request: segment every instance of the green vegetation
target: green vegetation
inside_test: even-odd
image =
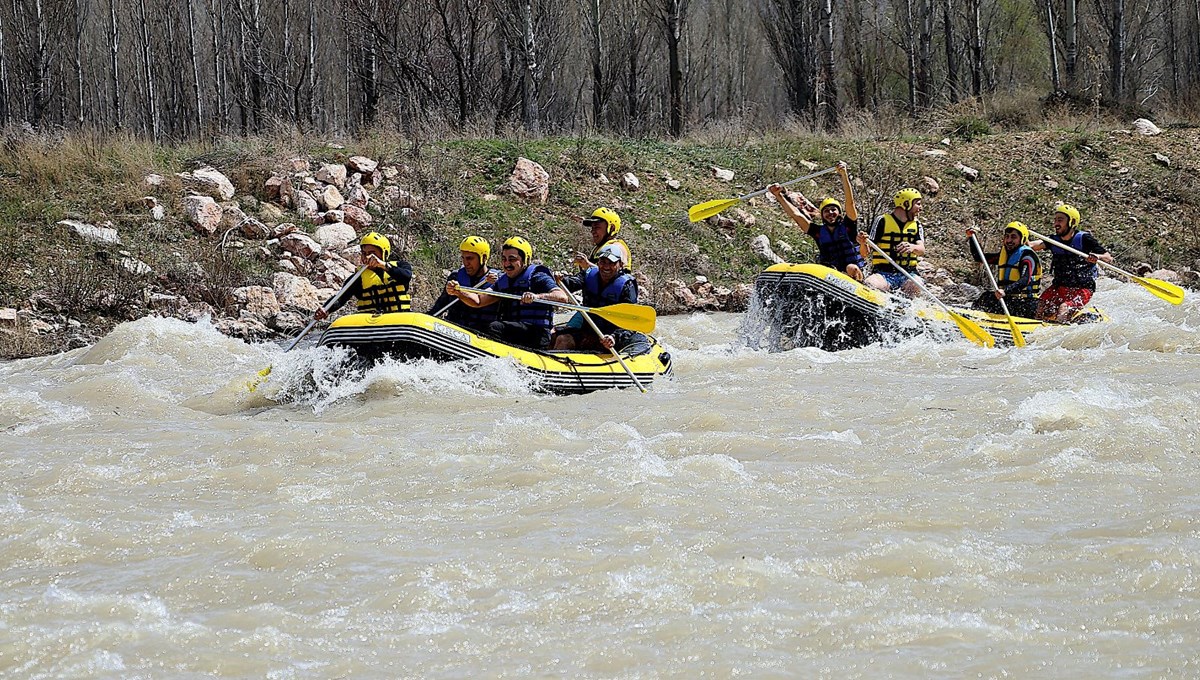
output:
[[[961,274],[970,271],[961,232],[968,223],[980,227],[986,244],[994,243],[993,227],[1017,218],[1040,230],[1048,229],[1052,203],[1064,199],[1080,207],[1086,223],[1128,264],[1191,265],[1200,253],[1200,236],[1192,218],[1200,189],[1191,160],[1200,135],[1196,128],[1174,129],[1154,139],[1117,131],[1119,123],[1078,122],[1032,131],[1003,133],[974,112],[963,112],[932,128],[928,134],[856,134],[842,138],[817,135],[741,134],[742,141],[722,147],[705,135],[681,141],[621,140],[588,136],[511,139],[457,139],[419,142],[381,132],[336,144],[294,133],[272,138],[227,139],[160,147],[130,137],[12,137],[0,159],[0,307],[53,309],[96,330],[146,312],[146,289],[208,303],[217,311],[230,310],[229,288],[270,282],[275,259],[262,257],[254,240],[241,249],[221,249],[216,238],[198,236],[182,219],[182,188],[175,174],[208,162],[234,181],[242,209],[270,224],[288,220],[312,230],[287,211],[280,218],[261,192],[264,182],[288,157],[305,156],[315,163],[364,154],[401,170],[396,182],[419,198],[417,212],[375,211],[380,230],[398,235],[420,278],[415,288],[418,308],[438,293],[442,270],[457,267],[457,243],[466,233],[478,233],[497,246],[507,235],[523,234],[535,244],[538,256],[554,269],[567,267],[573,251],[588,249],[588,238],[578,221],[602,204],[619,212],[638,268],[655,282],[704,275],[720,285],[750,282],[764,265],[748,251],[748,240],[760,233],[792,245],[797,262],[811,258],[814,248],[771,202],[758,198],[728,212],[733,224],[688,223],[687,207],[706,200],[733,197],[846,160],[860,185],[855,191],[863,228],[872,216],[888,209],[893,191],[931,176],[941,185],[939,194],[927,196],[925,220],[932,262]],[[542,164],[552,177],[548,204],[530,205],[503,191],[514,164],[521,155]],[[96,248],[56,223],[65,217],[117,228],[122,245]],[[836,174],[795,186],[814,200],[843,193]],[[166,220],[152,220],[141,198],[153,194],[166,209]],[[130,256],[152,267],[152,275],[133,275],[121,263]],[[958,161],[981,171],[974,183],[952,169]],[[640,178],[639,191],[623,189],[619,178],[628,171]],[[48,344],[22,341],[20,349],[0,349],[7,357]],[[732,183],[714,179],[713,165],[736,172]],[[143,178],[153,171],[167,179],[160,188],[147,187]],[[1171,168],[1154,162],[1155,151],[1175,159]],[[938,143],[948,129],[953,141],[948,148]],[[667,180],[679,180],[682,189],[670,190]]]

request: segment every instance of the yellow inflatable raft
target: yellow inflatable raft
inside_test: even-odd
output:
[[[636,386],[612,354],[574,351],[540,351],[506,344],[453,323],[423,313],[401,312],[375,315],[363,313],[346,315],[335,320],[320,338],[319,345],[349,347],[367,361],[389,356],[401,359],[424,358],[446,361],[491,357],[509,357],[537,376],[537,384],[543,390],[556,393],[585,393],[603,389]],[[672,357],[651,337],[651,351],[637,356],[622,356],[643,386],[648,387],[660,376],[669,376],[672,371]]]

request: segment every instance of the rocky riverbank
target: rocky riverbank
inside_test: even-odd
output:
[[[951,139],[886,143],[793,139],[786,148],[734,150],[664,143],[639,156],[636,143],[597,142],[595,148],[571,148],[571,140],[549,140],[521,145],[490,142],[435,147],[420,153],[328,143],[302,154],[209,154],[122,167],[118,175],[91,179],[95,195],[75,200],[86,188],[55,181],[54,173],[29,161],[31,147],[54,147],[54,140],[22,139],[9,144],[25,151],[0,176],[0,224],[7,238],[0,260],[0,352],[6,357],[27,356],[87,344],[121,321],[152,313],[213,322],[223,333],[253,341],[293,335],[359,265],[356,242],[365,231],[380,231],[392,241],[394,252],[415,264],[414,309],[427,309],[457,257],[457,241],[476,232],[496,245],[510,234],[523,234],[535,243],[537,257],[553,268],[565,268],[572,252],[588,245],[579,220],[600,205],[610,205],[624,217],[622,235],[633,247],[643,298],[664,313],[745,309],[754,273],[774,261],[811,261],[813,245],[785,220],[768,196],[747,202],[697,225],[686,222],[686,206],[712,198],[733,196],[846,159],[851,161],[860,210],[869,215],[885,206],[893,186],[915,184],[927,195],[927,234],[934,246],[922,269],[935,292],[951,302],[966,302],[978,294],[961,243],[961,225],[1045,218],[1051,196],[1084,204],[1085,220],[1107,243],[1119,239],[1125,267],[1184,285],[1197,286],[1194,195],[1185,195],[1193,168],[1169,155],[1197,140],[1194,129],[1151,135],[1136,128],[1078,134],[1051,131],[998,136],[977,143]],[[799,186],[810,197],[841,193],[828,176]],[[31,198],[28,189],[40,185],[59,199]],[[1171,219],[1163,219],[1162,206],[1174,202]],[[1026,165],[1011,156],[1015,148],[1029,157]]]

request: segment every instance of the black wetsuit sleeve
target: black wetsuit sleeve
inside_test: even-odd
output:
[[[440,294],[427,313],[431,315],[447,306],[453,301],[459,299],[454,296],[447,294],[443,285],[443,288]],[[447,278],[446,281],[456,280],[455,274],[451,273]]]
[[[967,242],[969,252],[975,262],[980,263],[996,264],[999,260],[999,253],[982,253],[976,246],[975,240],[968,238]]]
[[[575,275],[567,275],[562,278],[562,284],[569,290],[573,292],[581,291],[583,287],[583,277]]]
[[[387,274],[392,278],[396,280],[400,283],[407,286],[411,281],[413,274],[411,264],[403,260],[388,263],[387,270]]]
[[[327,312],[331,314],[339,309],[343,306],[351,299],[358,296],[362,290],[361,276],[341,295],[328,304],[327,308]]]
[[[1105,254],[1108,252],[1093,235],[1093,234],[1089,232],[1085,233],[1081,241],[1081,250],[1086,253],[1093,254]]]
[[[1015,293],[1027,287],[1035,270],[1035,263],[1033,260],[1033,256],[1026,252],[1019,262],[1020,279],[1004,287],[1004,291],[1006,295]]]
[[[624,286],[619,297],[619,302],[624,303],[632,303],[636,304],[638,301],[638,291],[636,281],[630,279]]]

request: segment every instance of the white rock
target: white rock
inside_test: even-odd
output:
[[[531,203],[545,204],[548,200],[550,175],[541,165],[527,158],[519,157],[516,163],[508,182],[508,189],[515,195]]]
[[[122,268],[131,273],[137,275],[147,275],[153,273],[152,268],[145,263],[135,258],[130,257],[126,257],[121,259],[119,263]]]
[[[156,187],[160,187],[166,179],[161,175],[156,173],[152,173],[145,176],[143,181],[147,186]]]
[[[717,166],[711,166],[711,170],[715,178],[719,180],[728,182],[733,180],[736,174],[731,170],[721,168]]]
[[[15,325],[17,320],[17,310],[14,308],[0,308],[0,324],[11,326]]]
[[[378,167],[378,162],[363,156],[350,156],[347,162],[347,166],[354,171],[359,173],[368,174],[375,172]]]
[[[819,167],[818,163],[806,160],[802,160],[798,163],[807,170],[811,172],[817,170]]]
[[[322,205],[326,210],[335,210],[341,207],[345,202],[343,197],[337,186],[331,184],[326,186],[317,197],[318,203]]]
[[[318,289],[307,279],[284,272],[277,272],[272,279],[274,294],[281,307],[293,307],[304,311],[313,312],[321,306],[323,299],[319,297]]]
[[[296,232],[279,237],[279,244],[282,249],[302,259],[306,260],[318,255],[322,252],[322,246],[312,238],[305,234]]]
[[[243,313],[264,323],[269,323],[280,311],[280,304],[273,289],[262,286],[247,286],[235,289],[231,291],[234,299],[242,309]]]
[[[301,189],[296,189],[292,195],[292,203],[297,213],[309,217],[314,216],[320,211],[320,206],[314,197],[306,191]]]
[[[940,157],[947,156],[948,152],[943,149],[930,149],[923,152],[923,155],[929,157]]]
[[[184,197],[182,203],[186,219],[194,228],[198,232],[208,235],[214,234],[220,224],[223,214],[221,206],[210,196],[192,195]]]
[[[116,229],[101,227],[74,220],[61,220],[57,224],[73,229],[77,235],[86,240],[98,243],[107,244],[118,244],[122,242]]]
[[[324,248],[342,249],[349,243],[356,240],[357,234],[354,228],[348,224],[339,222],[321,225],[314,231],[314,237]]]
[[[315,179],[319,181],[334,185],[338,187],[344,187],[347,179],[347,169],[345,165],[339,164],[324,164],[315,174]]]
[[[214,168],[205,166],[191,173],[179,173],[178,175],[181,179],[185,188],[221,200],[231,200],[235,194],[235,190],[229,179],[219,171]]]
[[[680,190],[682,185],[680,181],[676,179],[671,179],[666,182],[666,184],[670,190],[676,191]]]
[[[1162,134],[1162,130],[1151,121],[1144,118],[1140,118],[1133,121],[1132,126],[1137,133],[1146,136],[1154,136]]]
[[[342,206],[342,211],[344,215],[344,221],[357,230],[369,230],[373,223],[373,216],[363,208],[347,203]]]
[[[620,185],[627,190],[632,191],[636,191],[640,189],[640,181],[636,175],[631,172],[626,172],[622,177],[620,181]]]
[[[771,250],[770,240],[765,234],[761,234],[751,239],[750,244],[750,248],[753,253],[762,259],[772,264],[777,264],[785,261]]]

